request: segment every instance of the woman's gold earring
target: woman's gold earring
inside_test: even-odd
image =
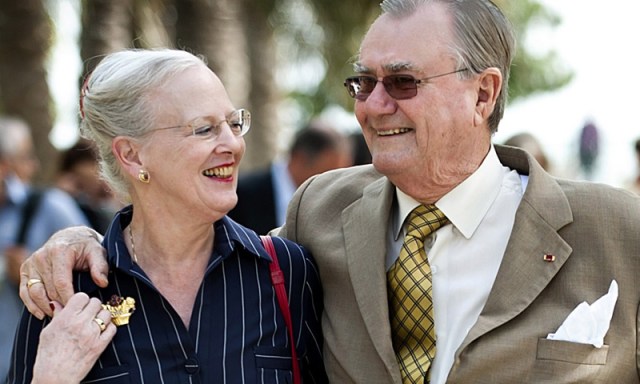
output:
[[[141,169],[139,171],[138,178],[141,182],[146,183],[148,184],[150,181],[150,175],[148,171]]]

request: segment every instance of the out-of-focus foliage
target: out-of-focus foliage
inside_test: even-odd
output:
[[[361,0],[307,0],[315,13],[314,21],[320,28],[319,39],[309,39],[304,36],[314,30],[314,25],[303,28],[290,23],[282,26],[278,33],[283,36],[293,36],[293,40],[298,44],[296,53],[299,55],[290,60],[308,60],[309,54],[322,55],[326,68],[326,75],[316,88],[305,90],[294,90],[289,94],[309,116],[315,115],[331,104],[337,104],[347,109],[352,109],[353,103],[342,87],[343,79],[351,73],[351,60],[357,52],[360,41],[370,24],[379,13],[379,1]],[[534,0],[521,0],[517,1],[497,0],[496,3],[501,7],[511,20],[517,33],[518,49],[512,69],[512,75],[510,79],[510,100],[513,101],[535,93],[555,90],[565,85],[571,80],[573,75],[571,71],[563,67],[555,51],[546,51],[543,55],[535,54],[525,44],[528,32],[531,28],[543,26],[552,28],[562,21],[557,16]],[[295,9],[290,13],[290,17],[295,17]]]
[[[324,74],[317,86],[305,89],[295,89],[289,94],[305,111],[307,116],[313,116],[321,112],[328,105],[337,104],[347,107],[353,103],[344,90],[343,84],[344,78],[351,74],[351,62],[357,53],[361,39],[371,23],[379,13],[379,1],[363,0],[293,0],[282,4],[288,8],[282,10],[279,16],[282,22],[276,31],[281,39],[289,43],[290,55],[286,59],[293,61],[292,66],[296,66],[296,62],[308,62],[311,56],[318,58],[323,65]]]
[[[41,0],[26,0],[14,1],[2,0],[0,4],[0,110],[3,114],[23,119],[31,128],[36,155],[40,161],[42,171],[36,181],[41,182],[54,172],[56,150],[47,138],[53,124],[54,111],[47,81],[46,60],[53,37],[51,21],[44,4]]]
[[[573,77],[573,72],[560,61],[557,51],[547,50],[541,54],[534,53],[531,48],[525,45],[529,34],[533,28],[542,27],[553,28],[561,23],[561,19],[556,15],[536,1],[528,0],[513,1],[503,0],[495,1],[504,11],[510,19],[516,31],[518,40],[518,49],[511,70],[511,78],[509,84],[509,96],[512,101],[537,93],[551,91],[558,89],[569,83]]]
[[[303,123],[334,104],[349,110],[354,106],[343,87],[343,79],[351,74],[351,64],[367,28],[380,12],[380,0],[67,0],[77,3],[82,10],[82,29],[79,49],[85,67],[78,83],[104,55],[121,48],[170,46],[188,50],[206,56],[210,67],[223,79],[233,103],[251,109],[254,119],[252,134],[246,137],[248,149],[242,166],[246,168],[265,166],[275,155],[281,126]],[[52,147],[47,141],[52,124],[50,99],[45,79],[47,50],[54,36],[44,11],[44,4],[56,4],[57,0],[2,0],[0,8],[0,51],[6,53],[0,56],[0,110],[24,117],[34,128],[38,156],[47,164],[52,164]],[[510,97],[512,101],[535,93],[558,89],[572,80],[572,73],[563,66],[555,52],[530,49],[524,44],[532,27],[555,27],[561,20],[534,0],[496,0],[513,22],[518,35],[519,45],[510,80]]]

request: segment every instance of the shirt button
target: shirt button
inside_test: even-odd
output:
[[[198,360],[194,357],[195,358],[191,358],[187,359],[184,366],[187,373],[191,375],[198,373],[199,369],[199,365]]]
[[[438,267],[435,265],[430,265],[430,267],[432,274],[437,274],[438,270]]]

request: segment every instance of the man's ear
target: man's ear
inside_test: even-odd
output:
[[[113,139],[111,147],[113,153],[123,170],[133,178],[137,178],[138,173],[141,168],[143,168],[143,164],[140,155],[140,144],[134,138],[123,136],[118,136]]]
[[[489,118],[495,107],[496,101],[500,93],[503,79],[500,70],[494,67],[491,67],[484,70],[479,76],[477,81],[478,87],[477,99],[474,117],[474,122],[478,125],[482,125]]]

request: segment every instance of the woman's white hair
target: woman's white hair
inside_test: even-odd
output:
[[[194,67],[204,65],[203,59],[185,51],[169,49],[145,50],[136,49],[116,52],[108,55],[100,62],[89,76],[81,91],[80,102],[80,111],[82,118],[80,129],[81,135],[95,142],[99,152],[101,175],[119,198],[125,201],[129,199],[128,184],[111,149],[112,139],[118,136],[140,137],[154,128],[156,110],[151,96],[154,91],[160,88],[171,78],[177,74]]]

